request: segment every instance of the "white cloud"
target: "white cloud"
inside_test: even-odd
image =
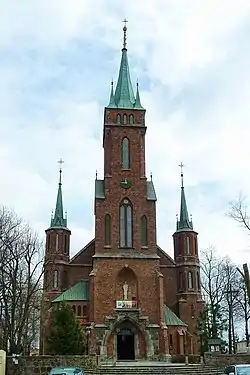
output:
[[[122,35],[120,19],[128,17],[128,41],[130,64],[133,82],[140,78],[142,103],[147,109],[147,170],[152,173],[158,196],[158,243],[172,255],[172,234],[175,228],[175,215],[179,210],[179,175],[178,164],[182,161],[186,164],[185,181],[189,208],[199,235],[200,247],[206,247],[213,243],[222,254],[230,254],[235,261],[245,262],[249,242],[247,233],[226,217],[227,202],[243,190],[247,195],[250,191],[248,154],[250,134],[249,125],[250,74],[249,31],[250,5],[247,1],[189,0],[149,0],[133,2],[123,1],[119,2],[99,0],[94,3],[88,0],[28,1],[21,6],[17,0],[1,4],[1,14],[5,15],[0,26],[0,162],[2,181],[0,189],[0,203],[13,207],[42,233],[48,224],[50,213],[55,203],[57,177],[55,162],[61,157],[65,158],[64,173],[64,205],[68,212],[68,222],[72,232],[72,251],[82,248],[93,236],[93,202],[95,169],[102,175],[102,136],[103,106],[107,103],[109,82],[118,70]]]

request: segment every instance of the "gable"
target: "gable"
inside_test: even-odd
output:
[[[162,249],[157,245],[157,253],[160,258],[160,262],[161,266],[162,264],[171,266],[175,266],[176,264],[174,260]]]
[[[95,239],[93,239],[83,248],[70,260],[70,264],[92,264],[92,258],[95,253]]]

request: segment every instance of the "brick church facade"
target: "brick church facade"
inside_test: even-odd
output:
[[[156,193],[152,179],[147,180],[145,168],[145,138],[146,134],[145,111],[141,104],[138,85],[134,94],[130,77],[126,44],[126,25],[124,30],[124,41],[118,79],[116,87],[112,84],[109,104],[104,110],[103,142],[104,154],[104,178],[95,180],[94,214],[95,218],[95,238],[91,241],[72,258],[70,256],[70,231],[63,211],[61,169],[55,213],[52,217],[50,226],[46,231],[46,243],[40,350],[43,354],[47,352],[46,340],[49,330],[49,317],[52,306],[63,301],[71,305],[74,312],[81,322],[88,336],[88,353],[120,360],[168,358],[173,354],[194,354],[199,352],[199,345],[196,333],[197,319],[204,305],[201,297],[200,282],[200,268],[198,252],[197,235],[189,218],[183,184],[183,175],[181,175],[181,207],[176,229],[173,235],[174,247],[174,260],[157,245],[156,227]]]

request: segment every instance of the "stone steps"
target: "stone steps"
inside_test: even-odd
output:
[[[106,365],[100,366],[99,369],[94,372],[87,374],[90,375],[152,375],[167,375],[200,375],[198,374],[207,375],[223,375],[223,370],[215,367],[200,365],[179,365],[169,364],[161,365],[163,364],[145,366],[134,363],[133,365],[129,364],[130,365],[122,364],[117,364],[113,366]]]

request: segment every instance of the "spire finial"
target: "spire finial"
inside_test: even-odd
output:
[[[62,165],[64,162],[61,157],[60,160],[57,162],[60,164],[59,171],[59,184],[63,183],[62,182],[61,180],[62,170]]]
[[[152,180],[153,176],[151,171],[150,173],[150,178],[152,182]]]
[[[127,37],[126,38],[127,27],[126,25],[128,21],[127,21],[126,17],[123,21],[124,22],[123,33],[124,31],[123,42],[123,49],[126,49],[126,43],[127,45],[126,41]]]
[[[179,166],[181,169],[181,187],[183,188],[184,187],[183,180],[183,170],[184,164],[181,162],[179,165]]]

